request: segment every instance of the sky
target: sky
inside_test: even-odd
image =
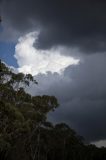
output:
[[[30,73],[37,79],[39,85],[30,87],[28,91],[33,95],[43,94],[54,95],[58,98],[60,106],[55,112],[49,114],[49,119],[54,122],[66,122],[89,142],[94,143],[98,146],[106,145],[106,80],[106,6],[106,0],[44,0],[46,1],[40,0],[0,0],[0,14],[2,18],[2,22],[0,24],[0,58],[10,66],[17,68],[19,72]]]

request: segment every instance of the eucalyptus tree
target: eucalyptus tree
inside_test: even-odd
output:
[[[3,154],[5,150],[5,158],[8,152],[8,151],[15,147],[15,148],[19,147],[19,141],[20,143],[20,147],[24,145],[26,146],[26,142],[31,140],[37,129],[40,128],[41,124],[46,121],[47,115],[48,112],[57,108],[58,104],[57,99],[53,96],[44,95],[42,96],[32,96],[24,91],[26,86],[30,86],[30,83],[38,84],[31,74],[16,73],[14,72],[2,62],[0,60],[0,155],[4,155]]]
[[[50,111],[54,111],[58,106],[58,102],[55,96],[41,95],[43,96],[32,96],[25,91],[25,86],[30,87],[30,84],[38,84],[35,79],[31,74],[16,73],[10,68],[6,66],[7,65],[0,60],[0,160],[59,160],[57,159],[65,160],[101,160],[106,160],[106,147],[98,148],[94,145],[85,145],[83,141],[79,135],[65,123],[53,124],[47,121],[47,115]]]

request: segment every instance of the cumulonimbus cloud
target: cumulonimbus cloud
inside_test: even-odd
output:
[[[106,55],[104,54],[95,54],[85,57],[85,58],[83,62],[81,61],[79,65],[70,66],[65,69],[63,74],[62,75],[49,73],[45,75],[40,74],[36,76],[36,79],[39,83],[39,85],[34,87],[33,85],[30,89],[30,93],[34,95],[43,94],[51,95],[55,95],[59,101],[60,107],[54,112],[49,114],[49,120],[55,122],[55,123],[59,122],[63,122],[68,123],[71,127],[72,128],[76,130],[78,134],[83,136],[84,137],[86,141],[95,142],[99,141],[101,142],[97,142],[102,145],[106,145],[105,141],[103,140],[106,140],[106,128],[105,130],[106,122],[106,70]]]
[[[60,74],[64,69],[70,65],[75,65],[79,63],[79,59],[75,59],[75,58],[69,56],[65,56],[61,54],[61,52],[63,49],[62,47],[54,48],[53,48],[49,50],[44,50],[38,49],[35,47],[34,46],[34,42],[37,46],[37,41],[39,33],[40,32],[33,32],[29,33],[24,36],[19,38],[18,42],[15,48],[15,57],[19,66],[18,70],[21,72],[28,73],[32,73],[30,74],[35,75],[39,73],[44,73],[49,72],[49,71],[53,73],[56,72]]]

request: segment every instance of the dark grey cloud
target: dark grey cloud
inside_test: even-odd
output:
[[[70,50],[70,52],[62,54],[67,54],[71,53],[73,55],[70,48],[80,49],[80,52],[89,53],[96,53],[94,54],[88,54],[82,55],[78,53],[83,60],[80,65],[76,66],[71,66],[67,68],[62,76],[55,74],[48,73],[47,75],[40,75],[36,77],[38,79],[39,85],[31,89],[32,94],[49,94],[54,95],[58,98],[60,103],[60,107],[54,114],[50,114],[50,119],[55,122],[64,121],[71,125],[80,134],[86,138],[84,139],[91,141],[103,139],[106,139],[106,98],[106,70],[105,72],[106,64],[106,57],[105,53],[101,53],[106,51],[106,0],[44,0],[4,0],[0,1],[0,7],[2,12],[2,16],[3,20],[2,25],[4,29],[4,33],[0,33],[0,39],[13,39],[13,41],[15,36],[17,40],[22,34],[29,32],[39,29],[41,30],[37,44],[39,49],[40,48],[46,49],[55,46],[60,45],[67,46],[66,48]]]
[[[47,48],[51,47],[55,45],[65,45],[69,46],[78,47],[84,52],[86,53],[103,52],[106,50],[106,44],[105,46],[106,40],[106,1],[104,0],[66,0],[44,0],[46,1],[38,0],[3,0],[2,8],[2,12],[4,19],[5,20],[3,21],[8,20],[8,24],[10,24],[12,28],[21,32],[25,32],[39,28],[41,29],[41,31],[38,42],[38,48]]]
[[[46,75],[40,75],[35,78],[39,81],[39,85],[34,88],[32,86],[31,91],[31,93],[36,94],[45,94],[54,95],[58,98],[60,105],[60,106],[55,112],[50,114],[49,116],[50,120],[54,121],[55,122],[62,122],[60,121],[66,122],[73,128],[81,135],[85,137],[85,140],[90,141],[95,141],[103,139],[106,139],[106,85],[106,72],[105,70],[106,66],[105,61],[106,63],[106,56],[105,54],[99,55],[101,54],[94,54],[92,55],[86,56],[85,60],[78,65],[76,66],[71,66],[66,69],[64,73],[64,75],[53,74],[49,73]]]
[[[2,0],[0,0],[0,3],[2,3]]]

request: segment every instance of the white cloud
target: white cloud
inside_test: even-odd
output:
[[[49,71],[53,73],[56,72],[60,74],[64,71],[64,69],[70,65],[75,65],[79,63],[79,59],[75,59],[75,58],[69,56],[65,56],[60,53],[63,52],[64,48],[60,47],[56,48],[53,48],[49,50],[41,50],[34,47],[34,43],[37,44],[37,41],[39,33],[37,32],[32,32],[30,33],[29,33],[24,36],[19,38],[18,42],[15,48],[15,55],[14,55],[17,60],[17,62],[19,66],[18,70],[21,72],[28,73],[32,73],[30,74],[35,75],[39,73],[43,73],[45,74]]]
[[[93,142],[91,143],[97,146],[98,147],[106,147],[106,140],[98,140],[100,141]]]

